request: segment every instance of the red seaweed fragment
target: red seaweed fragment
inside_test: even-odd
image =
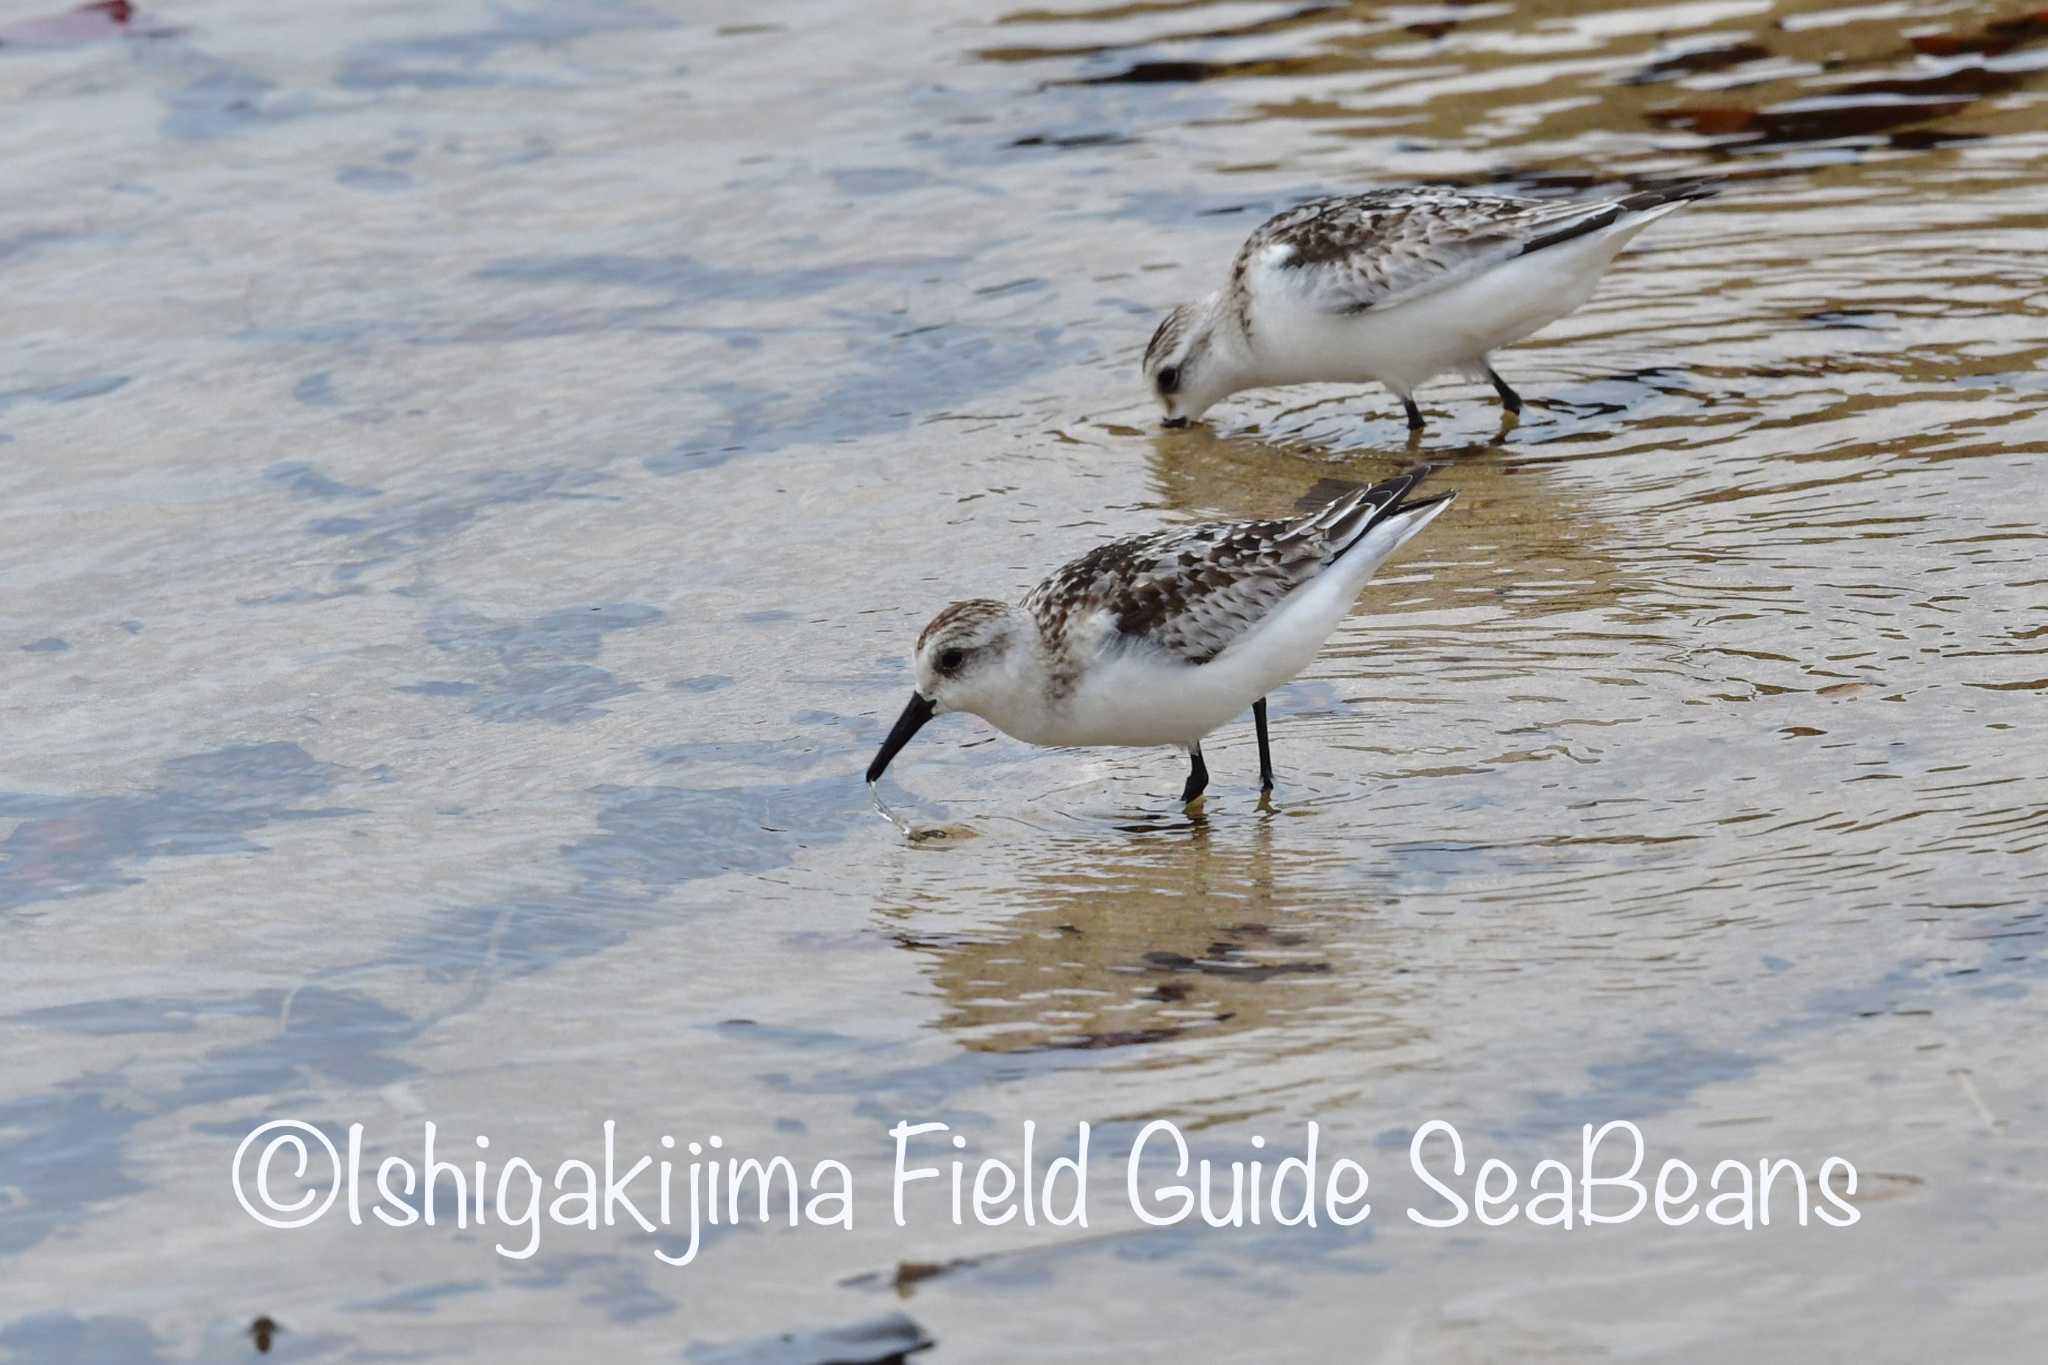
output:
[[[138,11],[131,0],[97,0],[68,12],[23,20],[0,28],[0,49],[60,50],[129,37],[164,37],[180,30],[164,27],[129,28]]]
[[[892,1271],[859,1273],[838,1281],[842,1287],[893,1289],[902,1298],[908,1298],[915,1284],[958,1270],[982,1265],[982,1257],[958,1257],[941,1262],[899,1261]]]

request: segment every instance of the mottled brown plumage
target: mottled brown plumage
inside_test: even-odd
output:
[[[1466,277],[1487,266],[1612,222],[1628,201],[1563,202],[1431,188],[1405,188],[1314,199],[1277,214],[1252,232],[1233,265],[1233,286],[1237,289],[1262,255],[1283,270],[1304,272],[1314,278],[1309,286],[1332,312],[1359,312],[1401,301]]]
[[[918,637],[916,648],[922,649],[927,640],[955,626],[969,626],[999,619],[1009,610],[1004,603],[986,599],[971,599],[953,603],[944,608],[929,621]]]
[[[1188,666],[1209,662],[1254,626],[1287,595],[1322,571],[1422,479],[1418,470],[1368,488],[1357,489],[1306,516],[1268,521],[1215,523],[1143,534],[1103,544],[1056,571],[1027,594],[1021,605],[1040,632],[1050,658],[1069,666],[1055,673],[1056,682],[1105,648],[1141,647]]]

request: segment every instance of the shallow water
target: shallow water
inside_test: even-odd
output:
[[[214,1],[65,18],[24,8],[0,23],[0,283],[9,322],[0,397],[0,1345],[26,1361],[233,1359],[268,1313],[279,1359],[832,1359],[851,1330],[940,1359],[2029,1359],[2042,1331],[2048,788],[2039,738],[2048,679],[2048,24],[2024,10],[1961,4],[1150,4],[1081,8],[401,3],[284,7]],[[859,773],[903,700],[916,628],[949,597],[1014,593],[1100,538],[1177,521],[1283,513],[1320,478],[1377,478],[1421,454],[1460,501],[1386,570],[1312,671],[1272,700],[1279,793],[1261,809],[1249,723],[1214,737],[1206,819],[1183,818],[1171,753],[1030,751],[960,717],[928,727],[883,784],[892,809],[955,836],[911,845],[873,810]],[[1207,429],[1159,432],[1134,372],[1157,314],[1209,286],[1259,217],[1311,191],[1428,179],[1552,193],[1706,171],[1730,187],[1640,237],[1586,309],[1499,359],[1531,407],[1510,431],[1480,386],[1435,386],[1419,448],[1378,389],[1274,390],[1225,402]],[[235,1205],[228,1169],[242,1135],[275,1117],[366,1127],[371,1154],[417,1150],[421,1122],[547,1163],[601,1153],[601,1125],[854,1168],[854,1229],[714,1229],[689,1267],[655,1260],[673,1235],[550,1229],[530,1262],[493,1254],[498,1229],[260,1228]],[[1419,1228],[1407,1143],[1429,1118],[1455,1122],[1478,1160],[1576,1159],[1581,1123],[1637,1121],[1657,1162],[1847,1157],[1862,1175],[1856,1228]],[[1372,1170],[1376,1213],[1358,1228],[1145,1229],[1122,1209],[1121,1149],[1156,1116],[1217,1161],[1294,1149],[1305,1121]],[[936,1118],[1004,1156],[1034,1119],[1042,1163],[1094,1124],[1091,1229],[951,1227],[937,1195],[892,1225],[889,1125]]]

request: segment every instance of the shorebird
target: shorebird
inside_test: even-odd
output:
[[[1453,493],[1408,501],[1428,470],[1419,468],[1343,495],[1307,515],[1281,520],[1208,524],[1138,535],[1103,544],[1053,573],[1016,604],[984,599],[953,602],[923,628],[915,646],[916,689],[867,770],[868,783],[877,783],[897,753],[937,714],[964,710],[1027,743],[1048,746],[1178,746],[1189,755],[1190,769],[1181,800],[1192,804],[1210,780],[1200,742],[1249,706],[1256,725],[1262,792],[1274,788],[1265,696],[1306,669],[1379,565],[1451,504]]]
[[[1450,371],[1490,380],[1508,414],[1519,414],[1523,401],[1491,365],[1490,352],[1524,338],[1583,305],[1618,252],[1641,230],[1687,203],[1717,192],[1712,183],[1696,182],[1599,201],[1559,202],[1435,188],[1392,189],[1312,200],[1277,214],[1254,231],[1238,251],[1223,289],[1168,312],[1146,348],[1142,369],[1170,427],[1183,426],[1232,393],[1256,387],[1313,382],[1379,381],[1401,398],[1411,431],[1425,424],[1412,394],[1424,381]]]

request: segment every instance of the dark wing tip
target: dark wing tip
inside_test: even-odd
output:
[[[1295,502],[1295,510],[1304,514],[1321,513],[1354,494],[1364,493],[1375,506],[1399,503],[1400,499],[1443,466],[1439,463],[1421,462],[1373,485],[1338,477],[1326,477],[1318,480]]]
[[[1439,466],[1423,462],[1363,489],[1352,483],[1343,495],[1319,509],[1322,516],[1330,517],[1347,498],[1354,503],[1328,522],[1326,530],[1330,543],[1336,547],[1329,557],[1333,562],[1362,540],[1367,533],[1389,517],[1446,500],[1454,495],[1446,493],[1413,502],[1407,499]],[[1343,481],[1325,480],[1318,483],[1317,488]]]
[[[1294,512],[1306,515],[1320,512],[1341,499],[1364,489],[1368,486],[1355,480],[1332,477],[1326,477],[1316,481],[1294,504]]]
[[[1396,507],[1390,510],[1395,513],[1409,513],[1454,500],[1457,495],[1456,490],[1448,490],[1420,499],[1403,501]]]
[[[1375,489],[1393,489],[1392,495],[1387,499],[1373,520],[1377,521],[1383,517],[1416,505],[1404,500],[1441,466],[1435,463],[1423,462],[1412,466],[1377,485]]]
[[[1675,202],[1700,200],[1717,196],[1726,184],[1725,177],[1704,177],[1645,189],[1622,198],[1618,203],[1624,211],[1637,212]]]
[[[1605,209],[1574,220],[1524,243],[1520,253],[1524,255],[1569,241],[1609,226],[1626,214],[1638,213],[1673,203],[1704,199],[1717,195],[1725,182],[1717,178],[1702,178],[1634,192],[1611,203]]]

